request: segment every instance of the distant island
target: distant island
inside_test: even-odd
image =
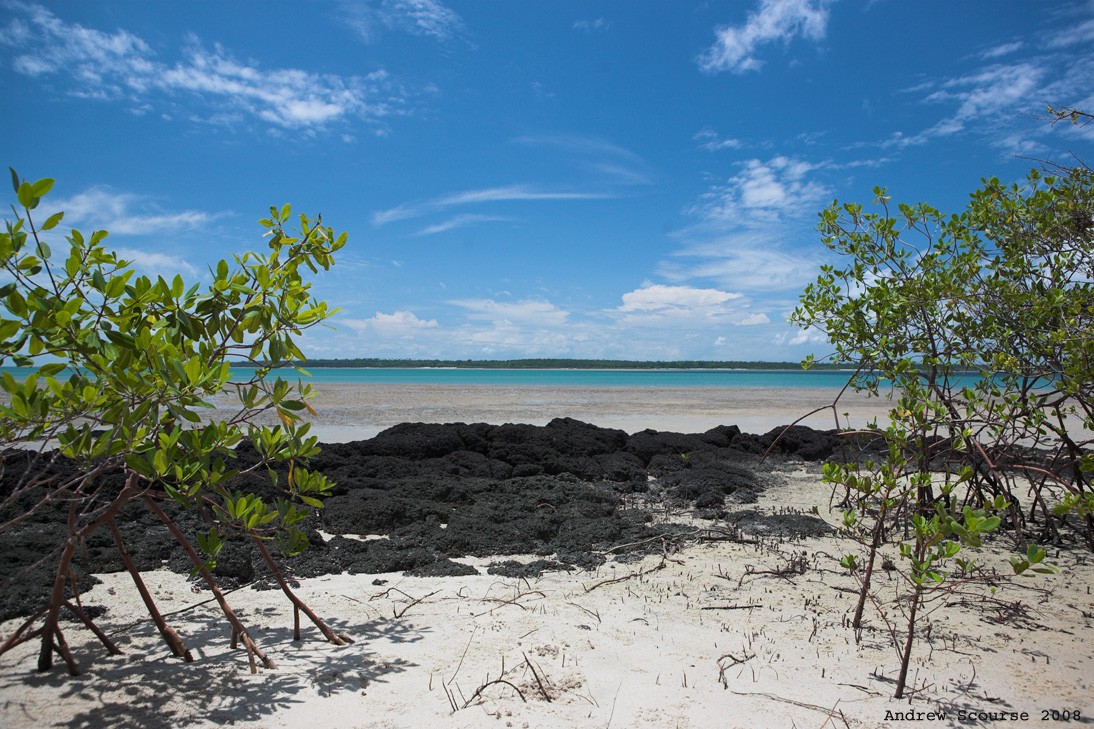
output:
[[[676,361],[642,361],[595,359],[542,358],[499,360],[470,360],[348,358],[344,359],[310,359],[303,362],[286,362],[285,366],[299,365],[310,368],[443,368],[476,369],[586,369],[598,370],[623,369],[649,370],[662,369],[799,370],[802,365],[798,362],[733,361],[680,360]],[[814,364],[813,369],[826,370],[844,369],[847,365],[828,363]],[[244,362],[232,362],[233,367],[257,366]]]

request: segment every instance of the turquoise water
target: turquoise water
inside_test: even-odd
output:
[[[398,368],[311,368],[309,383],[450,385],[584,387],[703,387],[842,388],[846,383],[850,373],[841,371],[761,370],[638,370],[484,369]],[[32,372],[31,368],[6,367],[1,369],[20,379]],[[294,369],[275,369],[276,374],[291,380],[299,377]],[[240,370],[239,377],[247,376],[246,370]]]
[[[308,369],[315,383],[399,384],[582,387],[765,387],[788,388],[804,387],[841,388],[850,374],[843,372],[824,372],[740,370],[657,370],[453,369],[410,368],[406,369],[328,368]],[[296,373],[292,369],[276,372],[287,379],[297,377]]]

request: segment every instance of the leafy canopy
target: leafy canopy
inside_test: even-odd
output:
[[[27,469],[0,507],[1,515],[29,488],[48,485],[50,494],[32,508],[0,524],[0,531],[22,521],[51,501],[72,500],[79,524],[91,524],[109,506],[109,498],[94,487],[94,476],[113,471],[136,477],[145,489],[161,489],[184,506],[200,503],[213,507],[220,529],[283,539],[282,546],[292,554],[307,545],[297,528],[308,507],[320,507],[331,483],[299,465],[319,449],[301,419],[311,387],[266,376],[272,368],[303,357],[295,339],[335,312],[312,296],[305,274],[329,269],[347,237],[301,214],[296,236],[286,229],[292,219],[290,207],[270,208],[270,216],[260,221],[269,243],[267,252],[249,252],[212,265],[204,283],[145,276],[104,246],[108,232],[69,230],[60,244],[56,239],[65,213],[39,214],[39,209],[54,180],[24,181],[11,171],[18,204],[0,236],[0,365],[33,368],[22,382],[7,371],[0,376],[0,444],[34,448],[37,459],[72,458],[82,465],[78,476],[44,484],[41,469]],[[275,503],[229,489],[233,448],[246,437],[252,441],[261,461],[250,469],[265,468],[282,495]],[[199,539],[214,557],[222,541],[216,528]],[[229,367],[230,359],[249,362],[243,378]],[[279,484],[273,463],[287,463],[288,479]],[[275,426],[258,425],[264,412],[276,415]]]

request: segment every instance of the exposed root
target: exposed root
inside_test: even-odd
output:
[[[334,632],[328,625],[313,612],[305,602],[292,592],[281,571],[261,539],[252,535],[252,538],[279,585],[294,606],[294,640],[300,641],[301,637],[300,628],[300,612],[304,613],[320,631],[329,642],[335,645],[343,646],[353,642],[347,635]]]
[[[256,656],[267,669],[275,669],[276,665],[261,649],[248,634],[245,628],[225,599],[217,583],[201,558],[177,526],[152,498],[145,494],[144,500],[147,505],[165,525],[186,552],[211,591],[232,627],[232,648],[241,642],[247,651],[251,673],[257,673]]]

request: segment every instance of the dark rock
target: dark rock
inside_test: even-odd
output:
[[[769,534],[812,534],[828,530],[819,519],[807,516],[771,517],[749,512],[725,515],[727,503],[747,503],[772,482],[758,458],[775,440],[777,430],[760,437],[742,433],[734,426],[720,426],[699,435],[646,431],[632,435],[562,417],[545,426],[409,423],[395,426],[366,441],[326,445],[309,466],[331,477],[336,485],[323,510],[314,510],[302,526],[312,545],[296,558],[278,559],[287,580],[337,573],[471,574],[474,570],[451,560],[464,556],[542,555],[531,567],[516,568],[503,561],[493,565],[505,575],[554,569],[594,569],[604,563],[606,550],[631,544],[629,555],[612,552],[618,561],[661,550],[659,536],[679,531],[673,524],[653,524],[648,506],[664,500],[698,509],[702,516],[735,519],[742,528]],[[59,504],[41,509],[23,524],[0,535],[0,620],[28,614],[44,604],[56,559],[31,566],[59,548],[65,533],[66,508]],[[143,503],[130,503],[116,518],[127,548],[139,570],[167,567],[187,573],[193,566],[167,530]],[[217,558],[217,577],[228,583],[277,587],[252,543],[232,539]],[[87,551],[73,563],[80,591],[93,583],[90,574],[124,569],[110,532],[102,528],[87,540]],[[832,457],[835,434],[792,428],[772,449],[779,456],[814,460]],[[189,540],[210,527],[201,513],[161,502]],[[272,502],[277,493],[260,468],[229,483],[233,490],[253,491]],[[0,494],[11,494],[15,476],[30,456],[20,451],[4,451]],[[45,492],[28,491],[0,518],[2,522],[37,503]],[[258,454],[245,442],[236,450],[234,467],[258,464]],[[72,465],[61,459],[42,467],[46,475],[67,473]],[[104,494],[122,488],[120,473],[102,477]],[[383,536],[377,539],[321,538],[317,530],[342,535]]]
[[[471,566],[455,562],[449,559],[442,559],[434,562],[407,570],[404,575],[418,577],[442,577],[476,575],[480,574],[477,569]]]
[[[811,461],[824,460],[831,457],[838,446],[839,438],[835,431],[817,431],[806,426],[796,425],[788,428],[782,427],[774,429],[761,437],[760,441],[764,446],[765,450],[773,445],[774,452]]]
[[[507,560],[491,563],[486,570],[488,574],[509,578],[520,578],[527,579],[541,577],[544,572],[566,570],[570,566],[554,560],[538,559],[528,563],[522,563],[515,560]]]
[[[808,514],[765,514],[755,510],[747,510],[727,514],[725,520],[745,532],[751,534],[784,538],[818,537],[833,533],[834,529],[820,517]]]

